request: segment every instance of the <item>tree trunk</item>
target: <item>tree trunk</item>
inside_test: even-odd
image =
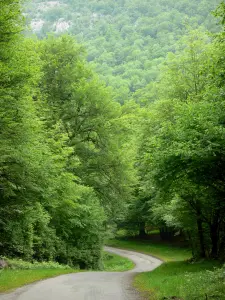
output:
[[[139,225],[139,236],[138,234],[139,238],[146,238],[147,235],[145,231],[145,222],[141,222]]]
[[[218,251],[219,233],[219,211],[217,211],[213,219],[213,223],[210,226],[210,233],[212,246],[211,255],[214,259],[215,258],[218,256]]]
[[[222,237],[221,235],[220,239],[218,254],[220,259],[225,261],[225,225],[223,222],[222,227],[220,230],[222,234]]]
[[[188,241],[189,241],[189,245],[191,245],[192,253],[193,258],[194,256],[194,251],[195,253],[194,248],[192,237],[190,231],[187,231]]]
[[[196,212],[197,216],[197,223],[198,235],[200,246],[200,256],[204,258],[206,256],[205,253],[204,237],[203,230],[201,212],[200,208],[197,208]]]
[[[216,258],[218,253],[218,234],[216,226],[213,223],[210,227],[211,242],[212,244],[211,256],[214,258]]]

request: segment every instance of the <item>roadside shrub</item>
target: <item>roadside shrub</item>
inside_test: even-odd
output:
[[[63,265],[56,262],[51,261],[45,262],[40,262],[34,261],[32,262],[24,261],[20,259],[14,259],[4,258],[4,259],[8,264],[10,269],[19,269],[23,270],[28,269],[70,269],[70,266],[67,265]]]

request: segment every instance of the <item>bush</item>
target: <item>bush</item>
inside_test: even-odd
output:
[[[45,262],[40,262],[34,261],[32,262],[24,261],[20,259],[14,259],[4,258],[4,259],[8,264],[10,269],[19,269],[23,270],[28,269],[70,269],[70,266],[67,265],[63,265],[56,262],[51,261]]]

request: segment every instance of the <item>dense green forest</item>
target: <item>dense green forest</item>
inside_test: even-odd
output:
[[[0,72],[0,114],[1,118],[0,171],[0,195],[1,199],[0,218],[0,254],[21,257],[25,259],[50,260],[54,259],[60,262],[85,267],[99,268],[101,264],[101,252],[106,228],[115,215],[120,215],[125,202],[130,196],[135,176],[132,170],[134,157],[133,148],[128,148],[127,137],[129,133],[129,119],[125,109],[111,99],[108,91],[89,67],[84,59],[83,48],[67,35],[57,38],[51,37],[42,41],[26,38],[20,34],[24,27],[20,1],[8,0],[0,3],[1,16],[0,21],[0,55],[1,59]],[[123,152],[128,154],[123,158]]]
[[[50,1],[32,0],[30,4],[26,4],[27,11],[32,28],[37,33],[39,37],[44,37],[49,32],[54,32],[59,35],[63,32],[67,32],[75,36],[78,42],[84,44],[87,51],[87,59],[92,62],[95,69],[101,76],[107,84],[113,87],[114,98],[121,103],[123,103],[130,98],[133,92],[144,87],[148,84],[156,79],[159,73],[159,65],[163,60],[168,52],[175,52],[177,48],[176,42],[187,32],[190,27],[193,29],[203,26],[207,30],[213,31],[217,30],[215,19],[212,17],[211,12],[219,4],[220,0],[182,0],[178,1],[172,0],[146,0],[142,1],[136,0],[82,0],[70,0]],[[143,100],[137,96],[139,101]]]
[[[68,17],[75,18],[68,5],[74,5],[75,1],[66,1],[67,9],[62,5],[41,12],[48,22],[39,33],[39,38],[30,34],[25,24],[22,1],[7,0],[0,3],[0,201],[0,255],[14,256],[29,260],[52,260],[84,268],[100,268],[104,240],[116,225],[145,236],[147,228],[166,228],[185,237],[192,248],[193,257],[225,257],[225,150],[224,69],[225,3],[221,3],[214,12],[214,16],[209,16],[210,10],[215,8],[219,1],[158,1],[157,6],[150,1],[139,2],[135,1],[77,1],[77,23],[73,22],[69,31],[87,45],[87,50],[70,35],[45,35],[54,21],[66,13]],[[33,18],[35,6],[35,2],[25,6]],[[48,4],[42,1],[42,6]]]

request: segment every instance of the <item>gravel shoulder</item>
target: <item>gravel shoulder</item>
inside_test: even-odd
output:
[[[132,280],[135,274],[153,270],[163,262],[158,259],[141,253],[109,247],[105,247],[106,251],[129,258],[131,260],[135,263],[134,269],[124,272],[85,272],[72,274],[62,275],[58,277],[41,281],[18,289],[12,293],[0,295],[0,300],[77,300],[141,300],[140,295],[136,292],[132,286]]]

